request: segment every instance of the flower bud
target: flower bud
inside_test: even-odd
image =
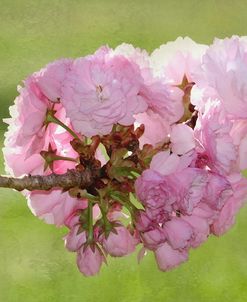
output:
[[[103,239],[103,246],[107,252],[108,253],[112,256],[115,257],[119,257],[127,255],[131,253],[135,250],[136,242],[136,240],[125,227],[121,226],[120,227],[116,227],[115,229],[117,233],[111,232],[108,237]]]
[[[78,253],[77,254],[77,264],[78,268],[82,274],[83,273],[86,276],[92,276],[98,273],[100,270],[104,257],[101,251],[96,247],[95,247],[93,251],[92,247],[88,246],[84,249],[83,247],[79,249]]]

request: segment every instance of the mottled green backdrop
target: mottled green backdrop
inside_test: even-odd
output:
[[[136,262],[136,254],[124,259],[114,259],[109,261],[109,267],[104,267],[98,277],[87,279],[78,273],[75,263],[75,255],[64,250],[62,238],[66,230],[47,225],[31,215],[22,196],[17,193],[0,189],[0,302],[40,302],[61,302],[65,301],[106,302],[118,301],[123,302],[175,301],[180,302],[196,302],[247,301],[247,207],[241,211],[234,228],[226,235],[221,238],[212,238],[200,248],[192,252],[188,263],[169,273],[162,273],[157,270],[152,254],[148,255],[139,266]],[[110,1],[96,0],[0,0],[0,118],[8,116],[8,108],[16,95],[16,86],[29,74],[37,70],[47,63],[57,58],[81,56],[92,52],[104,43],[113,47],[122,42],[129,42],[150,51],[169,40],[173,40],[178,36],[188,36],[202,43],[210,43],[214,37],[225,37],[234,34],[247,35],[247,1],[213,0],[201,1],[197,0],[179,1],[114,0]],[[4,124],[0,123],[0,137],[2,142]],[[3,165],[1,160],[0,172],[3,173]]]

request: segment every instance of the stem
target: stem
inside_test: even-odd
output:
[[[119,194],[110,193],[110,196],[114,199],[116,200],[121,204],[126,207],[130,214],[131,216],[131,218],[134,222],[134,219],[135,215],[134,215],[136,210],[138,210],[131,202]]]
[[[78,163],[78,160],[75,159],[70,157],[56,156],[55,156],[53,160],[57,161],[58,160],[62,160],[69,161],[73,162]]]
[[[61,126],[62,127],[67,131],[76,139],[81,140],[76,133],[62,122],[51,113],[49,112],[51,111],[48,111],[45,122],[46,124],[53,123],[54,123]]]
[[[100,205],[99,203],[99,205],[101,212],[103,221],[106,229],[107,229],[109,224],[106,213],[105,209],[102,205],[102,201]]]
[[[88,243],[92,243],[93,241],[93,204],[89,199],[88,206]]]

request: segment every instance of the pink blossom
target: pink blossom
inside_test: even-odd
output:
[[[180,192],[180,198],[176,204],[178,210],[184,212],[182,213],[190,214],[193,210],[204,197],[208,176],[207,172],[200,169],[188,168],[176,175],[177,184],[178,184]]]
[[[80,229],[80,225],[75,225],[70,231],[64,238],[65,242],[65,247],[70,251],[75,252],[79,250],[86,242],[86,232],[81,230]]]
[[[177,217],[173,217],[170,221],[168,221],[164,224],[164,228],[167,238],[167,240],[170,245],[173,249],[181,249],[187,247],[189,243],[189,241],[192,236],[192,229],[190,225],[185,221]]]
[[[154,156],[149,169],[144,171],[140,177],[136,180],[135,187],[137,196],[146,207],[152,209],[159,209],[169,212],[173,210],[182,210],[183,212],[190,213],[203,196],[207,179],[207,172],[200,169],[185,167],[183,158],[173,154],[170,155],[168,151],[163,151]]]
[[[147,212],[143,210],[138,210],[140,211],[136,212],[135,223],[136,228],[140,231],[145,231],[149,229],[152,224],[152,221],[149,216],[148,218]]]
[[[152,159],[150,166],[151,169],[165,176],[165,175],[169,175],[176,172],[178,169],[180,161],[181,161],[179,157],[175,154],[170,154],[170,151],[164,151],[157,153]]]
[[[163,118],[166,122],[168,126],[178,121],[182,117],[184,112],[184,108],[181,100],[183,92],[166,83],[164,79],[160,78],[160,79],[155,78],[151,73],[150,75],[150,79],[146,80],[141,88],[140,95],[144,98],[148,105],[148,110],[154,113],[159,114],[161,118]],[[138,122],[138,115],[135,116]]]
[[[103,260],[104,262],[104,257],[101,251],[96,246],[93,250],[90,246],[85,247],[87,248],[81,248],[78,250],[77,257],[77,265],[81,273],[82,273],[86,276],[92,276],[98,274],[100,270]]]
[[[35,74],[37,86],[39,87],[44,94],[50,101],[57,102],[60,100],[61,96],[61,90],[68,72],[69,71],[73,61],[70,59],[62,59],[57,61],[56,61],[47,65],[46,67],[42,68],[39,72]]]
[[[150,165],[151,170],[153,170],[160,174],[165,176],[161,182],[160,180],[160,187],[164,186],[167,191],[168,187],[171,191],[170,195],[173,196],[173,200],[172,204],[175,209],[184,211],[187,213],[191,212],[194,206],[200,201],[203,196],[207,178],[207,172],[200,169],[192,168],[188,167],[191,161],[191,156],[178,156],[174,154],[169,154],[168,150],[163,152],[160,152],[154,156]],[[145,189],[148,190],[148,185]]]
[[[21,176],[22,174],[29,173],[33,170],[37,171],[43,161],[41,157],[38,153],[48,144],[43,125],[45,120],[46,112],[49,107],[49,103],[46,97],[44,96],[35,83],[35,77],[29,77],[25,83],[26,87],[18,89],[20,94],[16,99],[14,104],[10,109],[11,119],[4,120],[9,124],[8,131],[6,134],[5,147],[3,150],[5,158],[6,171],[16,176]]]
[[[150,75],[150,60],[148,52],[146,50],[138,48],[135,48],[132,44],[123,43],[121,44],[115,48],[114,53],[116,55],[121,55],[134,62],[139,66],[141,73],[143,78],[147,79]]]
[[[144,246],[151,250],[155,250],[160,244],[165,242],[166,238],[166,234],[162,228],[158,226],[155,227],[155,228],[148,230],[142,233],[141,236]]]
[[[195,147],[195,141],[193,131],[190,127],[184,124],[177,124],[172,127],[171,131],[170,136],[172,151],[177,154],[180,155],[184,154],[194,149]]]
[[[83,199],[79,199],[70,197],[69,193],[67,192],[62,193],[62,191],[58,189],[54,189],[48,192],[40,191],[34,191],[28,194],[28,204],[33,214],[44,220],[47,224],[54,224],[58,226],[62,226],[67,218],[77,209],[82,209],[87,207],[87,200]]]
[[[121,257],[129,254],[135,251],[136,241],[135,239],[125,227],[121,226],[115,228],[115,229],[117,233],[113,232],[110,232],[109,236],[107,238],[103,238],[102,243],[104,248],[111,256],[116,257]]]
[[[161,175],[149,169],[143,172],[141,176],[137,179],[135,184],[136,192],[138,197],[144,205],[150,208],[155,209],[164,207],[168,213],[172,210],[172,205],[177,199],[178,193],[177,184],[170,179],[168,181]]]
[[[197,82],[198,82],[199,87],[211,89],[211,94],[214,94],[219,99],[223,106],[229,114],[234,116],[237,118],[246,118],[247,116],[246,108],[247,104],[247,40],[236,36],[224,39],[215,39],[213,45],[210,46],[204,55],[201,74]]]
[[[179,265],[184,262],[187,261],[188,257],[188,252],[185,250],[174,250],[168,243],[163,243],[160,247],[159,246],[155,252],[155,256],[159,269],[163,271],[167,271],[178,266]]]
[[[235,222],[235,217],[239,210],[244,204],[247,200],[247,179],[244,178],[239,175],[235,174],[237,175],[232,175],[229,179],[232,185],[233,191],[233,196],[229,197],[224,206],[219,214],[218,218],[215,221],[212,227],[212,232],[216,235],[221,235],[225,233]]]
[[[135,116],[137,125],[143,124],[145,126],[145,130],[143,135],[141,136],[139,140],[141,149],[145,144],[150,144],[154,146],[157,144],[162,143],[168,140],[168,135],[170,131],[170,126],[168,122],[162,117],[157,113],[156,113],[151,110],[147,110],[146,112],[142,113],[139,114]]]
[[[230,132],[232,128],[233,123],[227,116],[224,112],[224,110],[218,101],[208,101],[205,107],[205,112],[199,115],[195,129],[194,134],[199,143],[198,148],[199,153],[203,154],[204,156],[208,158],[207,166],[214,171],[225,174],[231,173],[237,157],[235,146],[234,146],[232,137],[230,136]]]
[[[189,245],[194,248],[195,248],[202,244],[203,242],[207,240],[208,237],[210,232],[209,223],[207,219],[203,218],[196,214],[196,212],[194,209],[194,213],[193,211],[192,215],[186,215],[181,217],[181,219],[191,226],[192,233],[190,238]]]
[[[145,111],[147,107],[146,103],[139,94],[143,79],[142,79],[138,65],[132,62],[122,55],[117,55],[110,49],[106,47],[102,47],[93,55],[77,59],[72,64],[71,69],[66,78],[61,101],[67,111],[67,115],[71,120],[75,130],[89,137],[98,134],[106,134],[110,132],[114,124],[119,123],[123,125],[131,125],[134,121],[133,115]]]
[[[148,106],[147,112],[136,114],[135,117],[137,123],[145,125],[145,131],[143,137],[140,138],[141,146],[146,143],[154,145],[163,141],[168,133],[170,125],[178,121],[183,116],[184,110],[181,100],[183,92],[170,85],[165,82],[164,78],[158,78],[154,76],[154,73],[150,63],[150,59],[147,52],[134,47],[129,44],[122,44],[115,49],[114,53],[123,55],[139,66],[143,80],[139,95],[144,98]],[[155,129],[155,131],[151,130]]]
[[[231,136],[233,139],[233,143],[235,147],[237,150],[237,160],[236,165],[239,170],[243,170],[247,169],[247,120],[234,120],[233,126],[231,130]]]
[[[52,104],[39,87],[37,81],[40,73],[35,73],[26,80],[24,88],[19,88],[20,95],[15,99],[15,105],[10,108],[11,119],[4,120],[9,124],[8,131],[6,135],[5,144],[3,151],[5,159],[6,171],[15,176],[20,176],[24,174],[43,174],[44,166],[44,160],[41,156],[39,152],[48,150],[50,144],[57,151],[57,155],[64,156],[76,156],[70,144],[71,135],[67,134],[61,127],[54,124],[49,124],[47,128],[44,126],[47,110],[52,108]],[[65,124],[70,125],[69,120],[65,118],[65,112],[61,104],[56,104],[54,110],[57,111],[56,116]],[[67,168],[71,168],[76,165],[66,161],[60,162],[55,167],[58,173],[62,173],[66,172]]]
[[[201,202],[197,204],[197,205],[193,210],[193,214],[204,219],[211,225],[213,221],[214,221],[218,214],[218,211],[213,209],[206,204],[207,203]]]
[[[227,199],[233,194],[232,189],[232,187],[229,181],[224,177],[220,175],[213,173],[209,173],[208,175],[208,179],[207,184],[205,188],[205,194],[204,192],[203,202],[210,206],[212,209],[216,210],[220,210],[224,205]]]
[[[175,40],[175,41],[162,45],[151,54],[151,59],[152,65],[155,71],[159,75],[164,75],[170,83],[177,85],[181,84],[185,74],[190,83],[194,81],[194,73],[199,67],[201,63],[202,57],[207,49],[207,45],[198,44],[186,36],[185,38],[180,37]]]
[[[194,155],[193,152],[187,152],[189,153],[183,156],[179,156],[175,154],[174,153],[170,154],[170,151],[162,151],[153,156],[150,166],[150,168],[154,171],[155,171],[162,175],[170,175],[176,172],[179,172],[183,170],[188,167],[191,163]]]

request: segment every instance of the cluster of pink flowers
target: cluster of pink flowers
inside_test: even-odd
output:
[[[94,154],[103,171],[110,171],[101,186],[73,194],[72,190],[66,192],[56,188],[48,192],[36,191],[24,193],[31,211],[48,223],[68,227],[69,233],[64,237],[66,249],[77,253],[78,268],[86,277],[98,273],[107,256],[122,257],[135,251],[137,245],[141,245],[139,260],[148,251],[152,251],[161,270],[167,271],[187,260],[189,251],[206,241],[209,235],[223,235],[234,223],[236,214],[247,199],[247,182],[242,173],[247,167],[247,38],[234,36],[223,40],[217,39],[209,46],[198,44],[188,38],[179,38],[162,46],[151,54],[127,44],[123,44],[114,49],[102,47],[92,55],[75,59],[67,59],[56,61],[30,76],[18,90],[20,94],[10,110],[11,118],[6,120],[9,126],[5,141],[4,154],[7,173],[18,177],[27,174],[47,175],[51,173],[63,174],[69,169],[76,169],[84,163],[82,153],[78,153],[72,141],[83,141],[85,149],[97,135],[101,141]],[[106,146],[106,151],[102,147],[108,135],[133,125],[137,128],[144,124],[144,133],[138,136],[138,148],[132,150],[127,148],[121,163],[129,156],[128,164],[134,157],[140,159],[134,170],[134,180],[127,175],[115,176],[109,166],[118,163],[115,156],[112,160],[112,149]],[[126,193],[109,190],[114,186],[125,186],[133,182],[133,188]],[[137,207],[130,201],[134,194],[136,199]],[[150,159],[139,164],[144,155]],[[130,215],[126,216],[124,209],[128,210]],[[132,197],[125,201],[130,192]]]

